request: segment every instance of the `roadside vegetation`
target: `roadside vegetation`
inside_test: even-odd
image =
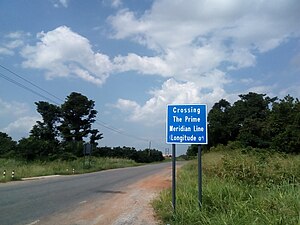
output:
[[[249,147],[263,149],[280,152],[296,154],[300,154],[300,101],[288,95],[282,99],[278,99],[277,97],[270,98],[264,94],[259,94],[251,92],[247,94],[239,95],[240,99],[239,99],[231,105],[227,100],[223,99],[214,104],[208,115],[208,144],[202,147],[207,150],[220,144],[226,145],[230,142],[238,141],[243,147]],[[189,149],[188,153],[194,154],[193,149]]]
[[[208,115],[208,145],[203,146],[203,204],[200,210],[198,204],[197,161],[192,161],[179,171],[177,182],[177,209],[174,215],[171,202],[171,190],[163,191],[160,196],[153,204],[159,218],[166,224],[194,224],[209,224],[214,225],[223,224],[250,224],[265,225],[278,224],[293,225],[300,224],[300,101],[288,95],[282,99],[268,97],[264,94],[251,93],[239,95],[239,99],[232,104],[223,99],[214,104]],[[191,160],[197,156],[198,148],[196,144],[188,147],[186,158]]]
[[[173,214],[171,202],[171,190],[163,191],[158,198],[153,203],[155,209],[158,217],[163,221],[163,224],[200,224],[209,224],[213,225],[224,224],[263,224],[267,225],[272,224],[278,224],[293,225],[300,224],[300,155],[290,155],[247,148],[236,148],[231,144],[227,146],[220,145],[209,152],[203,155],[203,204],[200,210],[198,204],[197,161],[192,161],[183,167],[179,172],[177,182],[177,207],[176,214]]]
[[[159,162],[164,160],[163,153],[155,149],[151,149],[137,150],[131,147],[98,147],[98,142],[103,138],[103,134],[97,129],[93,128],[93,124],[96,123],[96,118],[97,112],[94,108],[95,102],[80,93],[72,92],[61,105],[55,105],[44,101],[34,102],[41,117],[41,121],[37,121],[30,131],[29,137],[23,138],[18,141],[13,140],[8,134],[0,131],[0,169],[1,177],[0,182],[12,180],[11,174],[14,170],[15,175],[13,180],[17,180],[21,178],[36,176],[60,174],[69,174],[78,173],[90,172],[113,168],[138,165],[138,163],[144,163]],[[86,161],[87,155],[93,157],[86,167]],[[6,174],[5,178],[3,175],[4,171]]]
[[[1,173],[0,182],[5,182],[15,180],[20,180],[23,178],[52,175],[67,175],[87,173],[92,172],[110,169],[142,165],[132,160],[126,159],[98,157],[84,158],[79,158],[75,160],[69,161],[58,160],[50,161],[37,161],[39,160],[28,162],[23,160],[9,159],[0,159],[0,169]],[[2,176],[4,171],[6,171],[6,176]],[[14,171],[14,178],[12,178],[12,171]]]

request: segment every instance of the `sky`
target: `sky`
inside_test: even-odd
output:
[[[90,0],[0,0],[0,131],[9,134],[15,141],[28,136],[32,127],[41,117],[36,111],[35,101],[45,101],[60,105],[71,92],[78,92],[95,101],[95,108],[98,112],[97,121],[93,126],[103,133],[104,138],[99,142],[99,146],[127,146],[143,149],[150,147],[164,151],[171,146],[166,144],[165,130],[166,110],[168,104],[207,104],[209,110],[219,99],[225,99],[232,103],[238,99],[238,95],[253,92],[281,98],[289,94],[296,98],[300,98],[300,0],[255,0],[249,1],[233,0]],[[178,154],[183,154],[188,146],[182,144],[177,148]]]

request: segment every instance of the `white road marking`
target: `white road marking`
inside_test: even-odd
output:
[[[28,224],[25,225],[34,225],[40,222],[40,220],[37,220]]]
[[[62,175],[49,175],[47,176],[33,177],[24,178],[20,179],[24,181],[29,180],[37,180],[49,178],[53,178],[61,176]]]
[[[83,204],[88,202],[86,201],[81,201],[83,202],[79,202],[79,204]]]

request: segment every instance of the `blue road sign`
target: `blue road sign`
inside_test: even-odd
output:
[[[167,108],[166,133],[166,142],[169,144],[207,144],[207,106],[203,104],[188,104],[186,105],[168,105]]]

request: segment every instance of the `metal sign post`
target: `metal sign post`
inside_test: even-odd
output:
[[[176,213],[176,145],[174,144],[172,144],[172,200],[173,212]]]
[[[202,162],[201,149],[201,145],[198,145],[198,202],[200,209],[202,206]]]
[[[176,210],[176,181],[175,183],[176,175],[176,165],[175,144],[198,144],[198,199],[199,207],[203,206],[202,205],[202,169],[201,152],[201,148],[200,144],[207,144],[207,106],[202,104],[188,104],[184,105],[168,105],[167,108],[166,131],[166,143],[172,144],[172,204],[174,212],[175,214]]]

